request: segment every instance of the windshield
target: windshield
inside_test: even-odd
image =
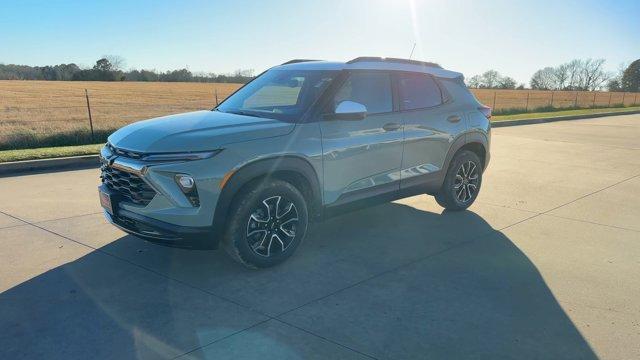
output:
[[[319,97],[336,75],[338,71],[304,70],[269,70],[242,88],[219,105],[216,110],[224,112],[253,116],[272,118],[287,121],[297,121]]]

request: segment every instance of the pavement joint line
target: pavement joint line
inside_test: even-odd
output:
[[[640,177],[640,174],[636,174],[626,179],[622,180],[610,185],[590,193],[577,198],[564,204],[545,211],[541,214],[546,214],[550,212],[560,208],[578,201],[595,194],[601,192],[618,185],[638,177]]]
[[[304,332],[322,339],[326,341],[334,344],[349,350],[357,353],[366,357],[377,360],[378,358],[348,346],[335,341],[320,335],[316,334],[313,332],[293,324],[287,322],[281,319],[275,318],[273,320],[294,328]]]
[[[542,213],[531,210],[521,209],[513,207],[506,205],[501,205],[489,203],[482,201],[481,204],[492,206],[505,208],[513,210],[519,210],[525,212],[533,213],[541,215],[579,222],[580,222],[607,227],[623,230],[636,232],[640,232],[640,230],[623,227],[620,226],[601,223],[587,220],[568,217],[547,213]]]
[[[498,204],[493,203],[484,201],[477,201],[478,204],[482,204],[491,206],[505,208],[513,210],[517,210],[536,214],[540,214],[540,212],[532,210],[519,208],[513,207],[508,205]]]
[[[63,220],[65,220],[82,217],[100,214],[102,214],[102,212],[94,212],[92,213],[88,213],[79,215],[75,215],[66,217],[52,219],[36,221],[32,222],[35,224],[42,224],[48,222]]]
[[[610,171],[612,172],[617,170],[615,169],[603,169],[597,166],[591,166],[569,163],[548,161],[542,160],[535,158],[531,158],[512,156],[507,155],[502,157],[507,157],[514,160],[523,161],[533,161],[545,164],[560,165],[565,166],[569,166],[588,169],[596,169],[601,170]],[[618,164],[635,167],[640,167],[640,165],[631,163],[619,162]],[[629,149],[632,151],[639,151],[636,149]],[[610,163],[616,163],[614,162],[607,162]]]
[[[587,220],[579,219],[551,214],[543,214],[546,216],[564,219],[578,222],[589,223],[589,224],[612,228],[634,232],[640,232],[640,230],[623,227],[619,226],[600,223]]]
[[[267,319],[263,320],[252,325],[244,328],[222,337],[214,340],[206,344],[201,345],[184,353],[183,353],[172,358],[174,360],[181,358],[206,347],[211,345],[229,338],[258,326],[272,320],[271,317]]]
[[[554,142],[571,144],[592,145],[600,146],[615,149],[639,150],[640,148],[634,147],[618,146],[607,144],[595,144],[587,142],[581,142],[562,140],[553,139],[545,138],[533,138],[524,136],[510,135],[497,135],[500,136],[506,136],[521,139],[535,140],[549,142]]]
[[[28,226],[31,224],[25,223],[21,224],[17,224],[6,226],[0,227],[0,231],[3,230],[15,228],[19,227]]]

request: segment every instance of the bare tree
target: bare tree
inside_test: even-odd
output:
[[[585,90],[589,90],[593,91],[599,89],[611,76],[608,72],[604,71],[603,67],[606,59],[587,59],[582,62],[582,88]]]
[[[517,82],[512,78],[507,76],[503,76],[498,72],[494,70],[489,70],[480,75],[476,75],[467,80],[467,85],[472,88],[486,88],[493,89],[497,88],[504,89],[515,89]]]
[[[567,88],[570,77],[570,66],[567,64],[563,64],[554,68],[554,79],[555,83],[553,88],[557,90],[562,90]]]
[[[551,67],[546,67],[535,72],[531,79],[530,85],[532,89],[546,90],[556,89],[555,70]]]
[[[499,78],[499,82],[498,87],[502,89],[515,89],[517,84],[516,80],[510,77],[506,76]]]
[[[467,83],[468,87],[473,88],[477,88],[481,87],[482,81],[482,79],[480,75],[476,75],[468,79]]]
[[[500,79],[500,75],[497,71],[493,70],[489,70],[482,74],[481,79],[482,77],[482,85],[481,87],[491,88],[495,88],[498,86]]]
[[[107,59],[111,65],[112,70],[115,71],[124,71],[124,67],[126,66],[126,61],[123,57],[116,55],[103,55],[102,58]]]
[[[580,77],[580,70],[582,66],[582,61],[578,59],[575,59],[564,65],[566,65],[568,73],[568,84],[566,88],[570,90],[574,90],[579,89]]]

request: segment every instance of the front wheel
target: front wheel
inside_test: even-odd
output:
[[[224,248],[233,259],[249,268],[261,268],[273,266],[282,262],[291,256],[306,235],[308,223],[308,213],[306,201],[298,189],[285,181],[277,180],[268,180],[249,187],[245,193],[239,195],[232,205],[229,221],[224,240]]]
[[[482,165],[478,156],[474,153],[470,151],[465,150],[456,154],[451,162],[441,189],[435,196],[437,203],[448,210],[457,211],[464,210],[470,206],[476,199],[481,187],[482,179]]]

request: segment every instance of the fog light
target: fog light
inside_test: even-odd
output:
[[[194,179],[190,176],[186,175],[176,175],[176,180],[183,192],[187,193],[191,191],[194,187],[195,183]]]
[[[187,198],[191,204],[195,207],[199,206],[200,204],[198,193],[196,186],[195,181],[191,176],[183,174],[175,174],[175,180],[178,185]]]

